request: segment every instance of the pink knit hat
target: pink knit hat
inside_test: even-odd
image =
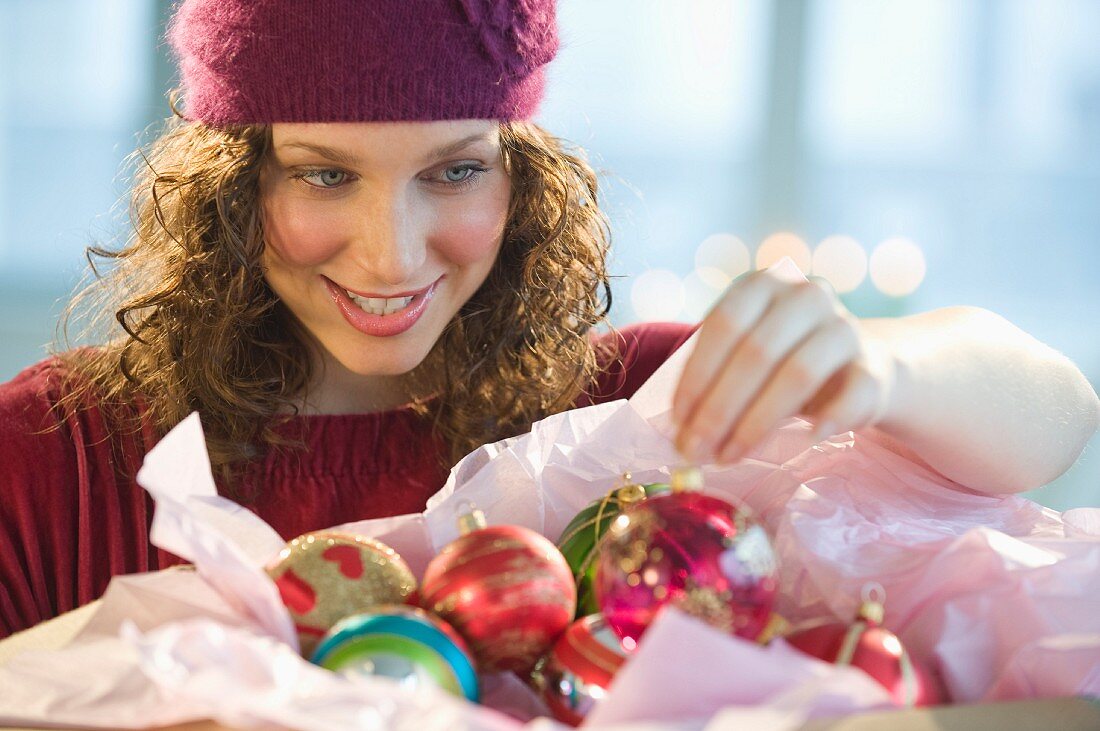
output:
[[[461,119],[527,119],[534,115],[545,88],[543,66],[553,58],[558,48],[554,0],[182,0],[170,24],[167,36],[178,58],[183,87],[184,116],[213,125],[282,122],[335,122]]]

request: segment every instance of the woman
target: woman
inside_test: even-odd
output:
[[[150,546],[151,501],[133,480],[146,449],[189,412],[200,411],[220,489],[257,512],[287,538],[332,524],[422,510],[455,460],[478,445],[526,430],[534,420],[567,408],[629,396],[694,329],[653,323],[598,336],[608,306],[607,233],[591,168],[530,120],[542,95],[544,67],[557,50],[552,0],[437,0],[422,2],[185,0],[168,31],[182,70],[183,108],[143,157],[133,192],[134,233],[125,248],[105,254],[113,263],[74,304],[74,310],[109,313],[101,347],[70,350],[28,369],[0,390],[0,636],[97,598],[112,575],[162,568],[178,560]],[[748,452],[778,421],[797,413],[814,420],[820,437],[854,428],[871,431],[899,451],[971,489],[1006,493],[1039,486],[1068,468],[1097,427],[1097,397],[1074,365],[990,312],[956,307],[902,319],[858,321],[823,287],[789,284],[760,271],[736,281],[706,318],[674,399],[678,445],[689,459],[731,461]]]

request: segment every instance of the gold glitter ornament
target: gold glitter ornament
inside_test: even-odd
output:
[[[266,570],[275,583],[296,627],[302,655],[309,657],[319,641],[332,626],[345,617],[368,610],[379,605],[406,603],[417,589],[416,579],[403,559],[389,546],[372,538],[338,531],[319,531],[302,535],[290,541]]]

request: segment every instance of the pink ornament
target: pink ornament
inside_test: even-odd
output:
[[[683,491],[651,498],[624,511],[612,523],[600,546],[595,585],[596,597],[606,621],[629,649],[633,646],[660,609],[667,604],[699,618],[723,630],[752,640],[758,637],[768,623],[776,591],[776,564],[771,544],[763,528],[725,500],[692,491]]]

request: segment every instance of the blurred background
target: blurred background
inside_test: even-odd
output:
[[[584,148],[603,177],[614,237],[615,323],[649,320],[698,321],[732,278],[789,254],[806,273],[826,277],[859,317],[900,316],[958,303],[994,310],[1074,360],[1097,388],[1100,374],[1100,208],[1100,2],[1073,0],[561,0],[559,20],[563,44],[538,121]],[[116,242],[125,230],[127,185],[121,162],[143,139],[140,131],[168,114],[165,96],[174,76],[160,37],[171,4],[164,0],[0,0],[0,382],[43,356],[64,302],[85,269],[85,246]],[[1028,496],[1055,509],[1100,505],[1100,435],[1068,473]]]

